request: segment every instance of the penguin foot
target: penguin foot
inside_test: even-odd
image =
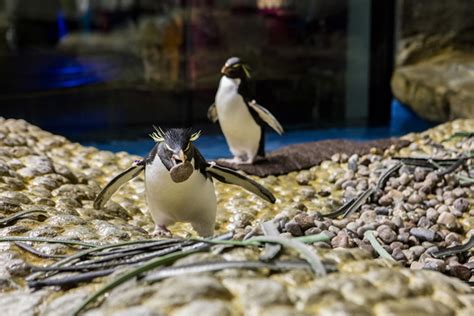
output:
[[[169,231],[165,225],[158,225],[158,223],[155,227],[154,231],[151,234],[151,236],[156,237],[168,237],[168,238],[172,237],[172,234],[170,230]]]

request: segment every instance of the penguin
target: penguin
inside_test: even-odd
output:
[[[94,202],[94,209],[101,209],[110,198],[122,185],[136,177],[144,170],[145,176],[145,190],[148,207],[155,224],[154,236],[172,236],[167,226],[177,222],[188,222],[200,236],[206,237],[214,234],[217,204],[213,179],[226,183],[238,185],[271,203],[275,203],[275,198],[270,191],[255,181],[232,170],[207,162],[193,143],[200,136],[200,132],[195,133],[189,128],[175,128],[163,130],[154,126],[155,132],[150,135],[155,142],[153,149],[142,159],[135,162],[131,167],[114,177],[102,190],[97,196]]]
[[[215,101],[210,107],[208,111],[208,118],[214,123],[218,121],[228,144],[230,150],[234,157],[228,162],[240,164],[253,164],[258,156],[265,158],[265,146],[264,123],[266,123],[280,135],[284,132],[282,126],[272,114],[250,97],[247,81],[250,77],[249,68],[237,57],[231,57],[225,63],[221,70],[222,75],[217,92],[215,96]]]

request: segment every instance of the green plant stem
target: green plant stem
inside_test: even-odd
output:
[[[2,237],[0,238],[0,242],[14,242],[18,241],[23,242],[36,242],[53,243],[57,243],[69,245],[77,245],[89,248],[96,248],[97,246],[98,245],[83,242],[75,240],[70,240],[54,239],[50,238],[34,237],[26,237],[12,236],[10,237]]]
[[[374,231],[373,230],[369,230],[364,233],[364,237],[369,241],[371,245],[374,249],[379,255],[381,257],[390,261],[396,262],[396,261],[379,243],[374,235]]]
[[[91,303],[93,302],[101,296],[117,286],[121,285],[132,278],[157,267],[163,265],[172,263],[178,259],[186,256],[193,253],[200,251],[200,249],[194,249],[183,252],[174,253],[153,259],[137,268],[133,269],[130,271],[124,273],[109,283],[105,285],[86,299],[73,313],[74,316],[79,315],[79,313]]]

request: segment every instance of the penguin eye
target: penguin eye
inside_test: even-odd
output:
[[[174,151],[173,150],[167,143],[164,143],[166,148],[170,151]]]

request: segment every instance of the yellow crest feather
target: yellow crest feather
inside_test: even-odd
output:
[[[199,131],[197,132],[192,134],[190,138],[190,141],[194,141],[198,139],[200,137],[201,133],[201,131]]]
[[[153,127],[155,130],[156,131],[148,135],[156,142],[163,142],[164,140],[164,132],[160,127],[156,127],[154,124]]]

